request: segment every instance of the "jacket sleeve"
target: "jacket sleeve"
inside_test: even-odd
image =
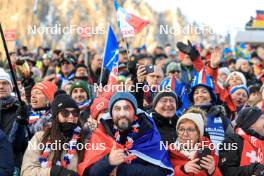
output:
[[[83,176],[109,176],[109,175],[115,167],[116,166],[111,166],[108,160],[108,156],[103,157],[101,160],[98,161],[90,167],[85,169]]]
[[[122,164],[118,166],[117,171],[117,175],[128,176],[138,176],[136,175],[145,176],[165,176],[167,175],[165,169],[162,168],[158,166],[150,164],[146,165],[140,164]]]
[[[138,108],[143,109],[144,109],[143,103],[144,101],[144,93],[143,89],[144,83],[138,83],[136,80],[135,87],[138,87],[138,90],[135,91],[134,95],[136,99],[138,104]]]
[[[11,145],[8,141],[7,139],[1,131],[0,132],[0,165],[0,175],[3,176],[11,176],[14,169],[14,167],[13,154]]]
[[[233,134],[227,136],[223,143],[225,146],[219,153],[220,160],[219,165],[222,172],[224,176],[241,176],[239,175],[249,176],[253,175],[254,169],[255,168],[257,164],[252,164],[245,166],[240,166],[240,163],[243,146],[243,140],[237,134]],[[226,146],[233,146],[235,145],[237,146],[237,150],[231,148],[230,150],[226,150],[224,149],[228,147]]]
[[[178,165],[174,167],[174,169],[175,175],[184,176],[188,176],[188,174],[184,173],[182,170],[182,169],[184,165]]]
[[[204,68],[204,64],[201,59],[201,58],[200,54],[199,56],[192,60],[193,64],[194,67],[197,72],[198,72],[203,69],[201,68]]]
[[[21,176],[27,176],[32,175],[45,176],[50,175],[50,168],[43,168],[41,167],[38,159],[39,159],[41,152],[37,149],[42,145],[38,145],[41,141],[41,137],[40,137],[43,132],[37,132],[30,141],[27,148],[23,158],[23,161],[21,169]]]

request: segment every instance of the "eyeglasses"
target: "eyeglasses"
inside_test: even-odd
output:
[[[73,109],[75,110],[70,111],[66,109],[62,109],[64,110],[60,111],[61,115],[66,118],[70,116],[71,113],[73,115],[71,116],[78,117],[79,117],[80,113],[81,112],[77,109]]]
[[[186,131],[187,135],[193,134],[197,131],[196,130],[195,128],[189,128],[185,129],[183,128],[179,128],[177,131],[178,135],[183,135]]]
[[[71,64],[67,61],[63,61],[62,63],[61,61],[61,65],[67,65]]]

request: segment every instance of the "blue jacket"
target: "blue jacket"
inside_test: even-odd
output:
[[[3,176],[11,176],[13,172],[14,168],[13,153],[11,144],[8,141],[3,131],[1,129],[0,131],[0,164],[0,175]]]

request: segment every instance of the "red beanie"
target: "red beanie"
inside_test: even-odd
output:
[[[93,119],[97,119],[98,115],[103,111],[108,109],[109,100],[104,97],[97,97],[99,98],[95,98],[91,106],[91,112],[90,112]]]
[[[57,87],[54,83],[47,81],[42,81],[44,82],[40,82],[36,84],[35,85],[32,89],[32,90],[37,89],[39,90],[46,96],[50,103],[52,102],[54,98],[54,94],[57,89]]]

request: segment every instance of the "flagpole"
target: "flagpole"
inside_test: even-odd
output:
[[[129,56],[129,46],[127,40],[123,37],[122,36],[123,42],[124,42],[126,47],[125,46],[126,50],[126,51],[129,62],[131,62],[131,60]]]

